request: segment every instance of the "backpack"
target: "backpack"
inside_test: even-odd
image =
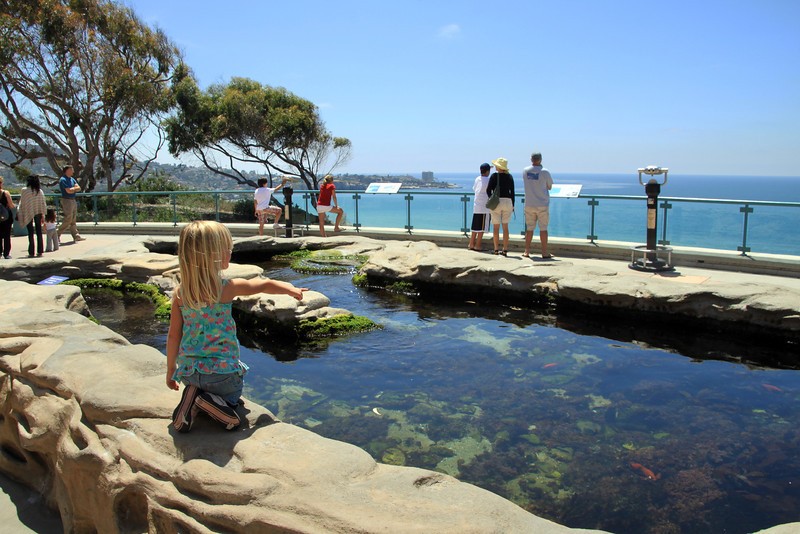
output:
[[[0,222],[5,222],[11,218],[11,212],[4,203],[0,203]],[[5,190],[2,194],[4,199],[7,198]]]

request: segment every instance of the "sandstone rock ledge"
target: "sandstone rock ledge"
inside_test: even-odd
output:
[[[724,324],[771,328],[791,336],[800,335],[800,291],[782,286],[758,283],[711,281],[701,284],[684,283],[679,273],[666,273],[660,276],[633,271],[623,272],[584,261],[565,258],[549,262],[536,262],[518,257],[501,257],[458,249],[443,249],[430,242],[391,241],[378,251],[371,252],[360,272],[376,280],[411,282],[454,293],[461,291],[490,293],[524,301],[554,299],[561,303],[596,306],[600,309],[643,312],[686,319],[711,319]]]
[[[561,533],[594,531],[570,529],[535,516],[496,495],[432,471],[378,464],[364,450],[276,420],[268,410],[247,401],[247,428],[228,433],[200,417],[190,434],[177,434],[168,429],[172,410],[180,397],[164,385],[164,356],[154,348],[128,343],[124,338],[82,316],[87,310],[77,287],[42,286],[0,280],[2,331],[0,337],[0,471],[37,489],[61,515],[66,532],[345,532]]]

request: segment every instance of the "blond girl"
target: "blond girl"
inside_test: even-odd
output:
[[[235,297],[260,293],[287,294],[301,301],[306,288],[298,288],[288,283],[264,278],[252,279],[223,279],[221,272],[229,266],[232,249],[232,236],[226,227],[214,221],[195,221],[184,227],[180,234],[178,248],[180,283],[173,294],[170,324],[167,340],[167,361],[166,384],[170,389],[179,390],[178,381],[183,382],[184,388],[181,401],[173,414],[173,425],[177,431],[185,432],[191,429],[193,416],[201,409],[231,429],[237,427],[239,422],[233,408],[238,404],[243,388],[243,376],[248,368],[239,358],[239,346],[236,334],[236,326],[231,314],[232,301]]]

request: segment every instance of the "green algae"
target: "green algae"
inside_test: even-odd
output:
[[[612,403],[612,401],[604,397],[597,395],[592,394],[588,394],[585,396],[589,401],[589,408],[591,409],[604,408],[610,406]]]
[[[502,355],[512,353],[512,343],[516,341],[506,336],[499,339],[495,332],[489,330],[475,325],[470,325],[464,329],[462,334],[457,338],[468,343],[479,345],[487,349],[493,350]]]
[[[330,338],[379,329],[380,325],[365,317],[352,314],[344,314],[331,317],[307,319],[302,320],[297,324],[296,331],[298,336],[302,339]]]
[[[396,465],[400,466],[405,465],[406,461],[406,457],[404,452],[397,448],[393,447],[388,449],[383,453],[381,457],[381,461],[386,464],[392,465]]]
[[[369,258],[364,255],[346,255],[337,250],[320,250],[316,251],[302,250],[298,250],[286,255],[277,256],[278,259],[287,259],[291,261],[291,268],[298,273],[307,274],[345,274],[357,271],[364,263]]]
[[[84,278],[64,281],[61,285],[68,285],[80,287],[82,289],[100,289],[118,292],[122,294],[134,293],[135,294],[140,294],[148,298],[156,307],[154,314],[156,318],[163,319],[169,319],[171,310],[171,301],[156,285],[136,282],[128,282],[117,279]]]

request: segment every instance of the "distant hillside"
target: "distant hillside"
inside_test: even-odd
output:
[[[170,164],[152,163],[149,168],[149,173],[156,174],[162,173],[171,177],[178,183],[192,190],[248,190],[253,188],[246,185],[242,185],[202,167],[197,167],[180,164]],[[377,182],[402,183],[405,189],[434,188],[440,189],[458,187],[446,182],[438,182],[429,175],[429,179],[423,180],[407,175],[374,175],[352,174],[335,174],[335,182],[338,189],[363,190],[371,183]],[[26,166],[36,174],[47,175],[52,175],[52,171],[43,160],[35,160],[31,162],[26,162]],[[0,165],[0,174],[5,178],[7,186],[13,189],[18,188],[24,185],[16,182],[16,178],[12,169]],[[263,174],[250,171],[245,175],[255,183]],[[97,191],[105,191],[105,184],[98,184]],[[0,150],[0,159],[8,159],[7,154]],[[302,184],[295,183],[293,187],[302,188]]]

